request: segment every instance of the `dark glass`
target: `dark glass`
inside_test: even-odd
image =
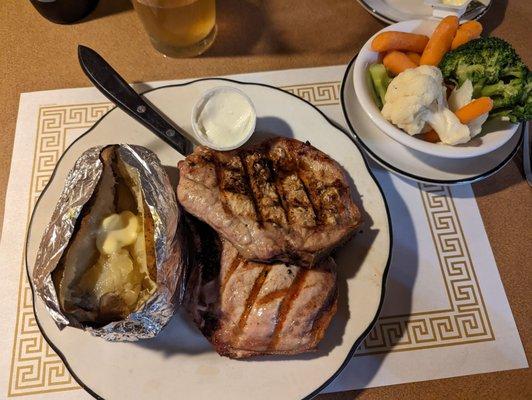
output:
[[[31,2],[41,15],[53,22],[61,24],[67,24],[75,22],[85,17],[94,10],[99,0],[31,0]]]

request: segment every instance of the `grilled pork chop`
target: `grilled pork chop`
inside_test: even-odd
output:
[[[277,137],[263,142],[253,147],[227,152],[220,152],[204,147],[199,147],[183,161],[179,162],[180,178],[177,190],[178,199],[187,211],[211,225],[220,235],[232,243],[245,259],[269,262],[276,260],[311,268],[351,235],[362,221],[361,214],[351,198],[348,182],[339,164],[322,152],[309,145],[297,140]]]
[[[259,355],[274,354],[296,354],[314,350],[323,337],[332,317],[336,313],[337,295],[335,264],[330,256],[323,260],[313,270],[285,264],[264,264],[244,260],[227,240],[218,240],[218,235],[207,225],[198,221],[192,225],[196,258],[192,264],[187,286],[187,308],[198,327],[213,345],[219,354],[233,358],[242,358]]]

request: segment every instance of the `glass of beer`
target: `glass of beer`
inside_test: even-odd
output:
[[[154,47],[163,54],[172,57],[191,57],[199,55],[208,49],[215,39],[216,33],[216,19],[215,0],[132,0],[133,4],[147,32]]]

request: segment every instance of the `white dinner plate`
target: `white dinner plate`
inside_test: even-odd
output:
[[[218,79],[204,79],[181,85],[162,87],[145,94],[146,98],[185,130],[190,132],[190,113],[195,103],[205,91],[221,85],[237,87],[246,93],[254,103],[257,111],[257,131],[291,137],[306,141],[335,158],[343,167],[350,178],[354,198],[364,211],[365,224],[352,240],[337,251],[339,298],[338,311],[316,353],[287,357],[266,357],[239,361],[219,356],[193,325],[179,311],[157,338],[131,343],[111,343],[74,328],[58,329],[39,298],[34,297],[34,309],[37,322],[46,340],[63,360],[76,381],[94,396],[109,399],[165,399],[169,398],[226,400],[287,398],[292,399],[311,398],[329,383],[347,363],[376,320],[384,297],[384,285],[390,260],[391,246],[391,228],[387,207],[381,191],[354,142],[343,132],[330,123],[319,110],[295,96],[269,86]],[[91,146],[113,143],[131,143],[145,146],[156,152],[176,183],[176,162],[183,157],[116,107],[108,113],[91,129],[72,144],[61,158],[48,185],[42,193],[33,213],[27,240],[27,273],[31,278],[36,252],[43,232],[61,192],[66,175],[82,152]]]
[[[425,4],[423,0],[357,0],[362,7],[371,14],[380,20],[386,23],[391,24],[407,20],[418,19],[423,19],[432,17],[432,6]],[[468,20],[477,19],[483,16],[488,10],[491,5],[492,0],[481,0],[472,2],[461,17],[461,19]]]
[[[498,171],[511,159],[516,152],[522,140],[522,128],[518,128],[519,132],[515,134],[503,145],[490,153],[475,157],[459,159],[439,157],[422,153],[403,145],[392,139],[372,122],[359,103],[355,93],[353,82],[353,68],[356,57],[349,63],[343,79],[341,91],[341,100],[344,116],[354,138],[366,151],[373,159],[386,168],[405,177],[421,182],[448,185],[469,183],[483,179]]]

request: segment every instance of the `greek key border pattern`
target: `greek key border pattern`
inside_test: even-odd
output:
[[[79,389],[80,388],[71,376],[61,360],[45,341],[39,330],[34,317],[31,290],[26,276],[24,263],[22,262],[19,289],[18,308],[8,391],[8,397],[41,394],[45,393]],[[48,106],[39,108],[38,125],[28,212],[28,221],[36,201],[47,183],[61,155],[65,150],[68,130],[89,128],[111,108],[111,103],[98,103],[62,106]]]
[[[383,353],[391,351],[400,351],[431,348],[476,342],[496,340],[483,299],[469,251],[456,210],[450,187],[424,184],[418,184],[422,201],[436,251],[443,280],[450,304],[450,308],[446,310],[436,310],[399,316],[381,316],[376,324],[357,351],[355,356]]]
[[[494,340],[494,336],[458,217],[450,189],[441,186],[420,185],[421,196],[438,255],[443,278],[451,306],[449,310],[437,310],[398,316],[381,316],[373,329],[360,347],[355,356],[388,352],[413,350],[490,340]],[[31,291],[24,272],[24,264],[21,269],[18,308],[8,393],[8,397],[80,389],[60,359],[47,344],[40,333],[35,322],[31,300]],[[38,197],[48,181],[59,158],[65,148],[66,136],[68,129],[88,129],[113,106],[110,102],[40,107],[28,218]],[[311,84],[284,86],[280,88],[306,100],[316,106],[338,105],[341,82],[322,82]]]
[[[297,85],[287,86],[281,86],[280,88],[301,98],[311,103],[316,106],[335,105],[339,104],[341,83],[339,82],[324,82],[316,84]]]

